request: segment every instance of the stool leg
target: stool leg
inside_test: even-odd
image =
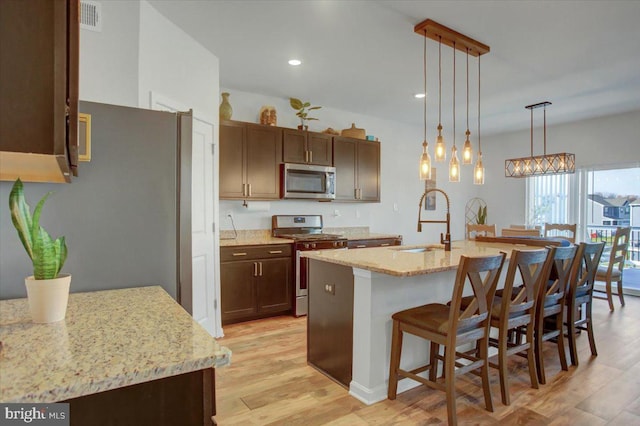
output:
[[[510,405],[509,390],[507,366],[507,332],[502,326],[499,331],[498,344],[498,362],[500,383],[502,402],[505,405]]]
[[[594,334],[593,330],[592,311],[592,303],[590,300],[587,304],[586,312],[587,324],[587,329],[590,347],[592,356],[598,356],[597,352]]]
[[[445,386],[447,406],[448,421],[449,425],[457,425],[456,401],[455,378],[455,347],[445,346],[445,357],[444,366]]]
[[[568,306],[567,316],[568,330],[567,337],[569,345],[570,356],[572,365],[577,366],[579,364],[577,355],[576,342],[576,329],[575,325],[576,315],[576,307],[572,305]]]
[[[532,388],[538,389],[539,387],[536,366],[534,357],[535,353],[534,346],[535,348],[534,339],[534,323],[532,320],[527,326],[527,331],[526,338],[529,343],[529,347],[527,350],[528,367],[529,369],[530,377]]]
[[[430,358],[429,365],[430,363],[429,376],[429,381],[435,382],[437,378],[437,373],[439,362],[436,356],[438,354],[440,345],[430,341]]]
[[[564,342],[563,323],[563,310],[557,314],[556,319],[556,326],[559,331],[557,338],[558,351],[561,365],[561,369],[568,372],[568,367],[566,358]],[[575,351],[575,335],[573,335],[574,347]],[[576,358],[577,360],[577,353]]]
[[[545,373],[544,366],[544,360],[542,352],[543,348],[543,342],[542,338],[543,332],[543,325],[544,319],[541,315],[536,326],[535,339],[535,346],[536,364],[539,383],[544,384],[546,383]]]
[[[398,371],[400,364],[401,351],[402,347],[403,334],[401,330],[399,321],[393,320],[390,365],[388,391],[388,399],[393,400],[396,398],[398,377]]]
[[[612,291],[612,284],[610,279],[606,279],[606,293],[609,306],[611,312],[615,311],[614,310],[613,300]]]
[[[488,335],[484,339],[480,340],[479,356],[483,360],[483,364],[481,368],[482,383],[485,401],[486,410],[492,412],[494,411],[493,407],[489,377]]]
[[[625,306],[624,296],[623,291],[623,289],[622,274],[617,282],[618,294],[620,300],[621,306]]]

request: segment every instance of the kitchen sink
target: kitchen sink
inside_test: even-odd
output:
[[[444,250],[444,246],[440,245],[426,245],[428,246],[398,247],[393,249],[393,250],[406,253],[421,253],[433,251],[439,251]],[[456,246],[452,248],[457,248]]]
[[[407,253],[420,253],[443,249],[443,247],[437,246],[419,246],[417,247],[403,247],[395,248],[394,250]]]

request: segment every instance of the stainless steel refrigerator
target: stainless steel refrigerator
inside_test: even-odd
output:
[[[69,184],[25,183],[25,193],[32,210],[45,192],[54,191],[44,206],[41,223],[53,237],[65,234],[69,252],[67,261],[61,272],[72,273],[71,292],[78,292],[152,285],[159,285],[191,311],[191,143],[192,117],[190,113],[172,113],[81,101],[80,112],[91,115],[91,161],[79,163],[79,176]],[[12,182],[0,182],[0,299],[27,297],[23,279],[32,273],[31,263],[19,240],[10,218],[8,200]]]

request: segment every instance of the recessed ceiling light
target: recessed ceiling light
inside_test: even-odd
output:
[[[301,61],[297,59],[290,59],[288,62],[289,65],[296,66],[301,65]]]
[[[421,99],[425,97],[425,94],[423,93],[418,93],[414,94],[414,97],[418,99]]]

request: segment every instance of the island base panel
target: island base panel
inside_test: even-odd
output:
[[[63,401],[70,404],[70,422],[72,426],[90,425],[94,426],[109,425],[199,426],[208,426],[215,425],[215,384],[214,369],[210,368],[120,388]]]
[[[309,309],[307,323],[308,330],[307,337],[307,345],[308,363],[348,389],[352,377],[353,343],[353,275],[351,267],[310,260],[308,270]]]

